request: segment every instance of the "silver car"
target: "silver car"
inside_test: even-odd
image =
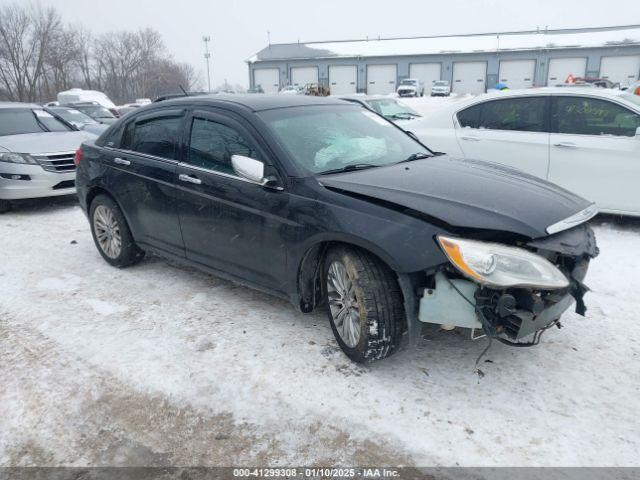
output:
[[[83,141],[96,138],[93,134],[81,131],[75,131],[39,106],[32,104],[0,102],[0,213],[8,210],[11,206],[10,200],[75,194],[75,167],[74,159],[75,151]]]

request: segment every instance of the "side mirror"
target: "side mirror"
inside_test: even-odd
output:
[[[231,158],[233,168],[237,175],[253,182],[262,185],[265,183],[264,174],[264,166],[263,162],[256,160],[252,158],[240,155],[232,155]]]
[[[271,176],[265,177],[264,170],[264,163],[258,160],[248,157],[240,155],[232,155],[231,158],[233,169],[237,175],[243,178],[259,185],[281,191],[283,188],[278,185],[277,178]]]

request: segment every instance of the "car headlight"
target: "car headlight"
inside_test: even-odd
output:
[[[569,282],[565,275],[555,266],[545,258],[520,248],[493,243],[442,236],[438,236],[437,240],[451,263],[463,274],[472,280],[483,285],[500,288],[521,287],[534,287],[544,289],[559,289],[568,287]]]
[[[29,154],[15,153],[0,153],[0,161],[5,162],[23,164],[38,164]]]

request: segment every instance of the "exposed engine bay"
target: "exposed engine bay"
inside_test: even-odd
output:
[[[586,308],[583,298],[588,289],[584,282],[590,260],[598,255],[594,233],[586,223],[571,229],[520,245],[524,249],[546,259],[558,269],[567,280],[562,288],[542,288],[518,286],[511,288],[500,288],[467,278],[449,263],[428,277],[420,302],[418,319],[422,322],[441,324],[447,329],[458,327],[483,330],[485,335],[512,346],[529,346],[537,344],[542,333],[551,326],[558,325],[561,316],[575,301],[577,314],[584,315]],[[528,342],[521,340],[533,336]]]

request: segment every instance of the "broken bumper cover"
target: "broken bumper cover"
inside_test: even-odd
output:
[[[575,302],[577,314],[584,315],[586,308],[582,297],[588,290],[584,283],[590,259],[598,255],[594,232],[585,224],[572,229],[528,243],[526,247],[550,261],[562,271],[569,281],[569,287],[559,290],[538,290],[534,288],[508,288],[502,289],[490,288],[460,277],[446,268],[436,273],[433,280],[433,288],[426,288],[420,301],[418,319],[423,322],[470,328],[483,329],[487,335],[511,342],[520,340],[557,323],[563,313]]]

